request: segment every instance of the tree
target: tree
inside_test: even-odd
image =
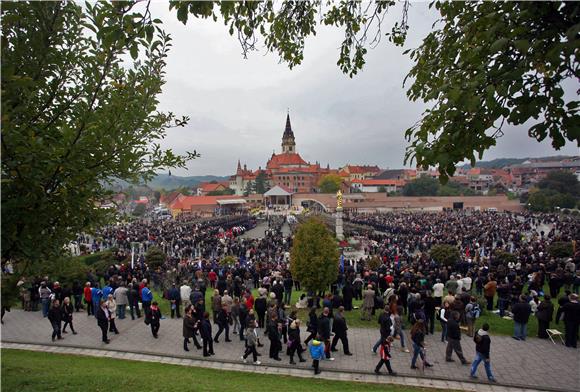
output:
[[[255,192],[258,194],[263,194],[269,190],[269,188],[267,180],[267,176],[265,172],[264,171],[260,171],[256,177],[255,186]]]
[[[339,190],[342,183],[342,180],[340,176],[336,174],[327,174],[320,179],[318,185],[321,193],[335,193]]]
[[[146,210],[146,206],[144,204],[140,203],[141,204],[137,204],[133,210],[132,215],[135,216],[143,216]]]
[[[237,261],[238,260],[234,257],[230,255],[228,255],[220,260],[220,264],[226,266],[234,266]]]
[[[572,242],[553,242],[548,249],[550,255],[556,258],[565,258],[573,256],[573,246]]]
[[[195,152],[179,156],[168,150],[162,150],[159,143],[170,126],[185,125],[187,118],[178,119],[174,114],[158,112],[158,96],[164,83],[165,58],[171,45],[169,37],[159,27],[160,20],[152,20],[150,12],[137,13],[130,2],[99,2],[80,5],[74,2],[11,2],[2,5],[2,43],[1,48],[2,128],[1,141],[2,163],[2,258],[16,263],[41,261],[60,256],[64,245],[79,233],[89,231],[113,219],[113,212],[95,207],[95,202],[106,199],[112,194],[107,185],[118,179],[134,182],[152,177],[159,169],[170,167],[185,167],[186,162],[195,157]]]
[[[459,260],[460,256],[457,247],[451,245],[443,244],[435,245],[431,248],[430,253],[430,257],[437,262],[443,265],[447,266],[451,266],[455,264]]]
[[[382,264],[382,260],[377,256],[375,255],[369,259],[367,265],[369,269],[374,270],[378,269]]]
[[[403,188],[402,192],[404,196],[433,196],[437,195],[439,188],[439,182],[431,177],[420,177],[406,184]]]
[[[575,93],[564,94],[564,82],[576,83],[580,73],[580,63],[576,58],[580,13],[580,2],[455,2],[435,1],[431,3],[441,15],[437,29],[426,36],[421,46],[409,53],[415,64],[406,78],[414,81],[406,93],[411,101],[421,100],[431,105],[418,122],[406,130],[406,138],[410,142],[405,159],[423,166],[437,166],[443,183],[455,172],[455,165],[467,159],[475,166],[476,153],[481,160],[484,152],[496,144],[505,124],[520,125],[533,118],[528,134],[539,141],[549,138],[554,148],[559,149],[568,141],[580,144],[580,104]],[[218,19],[222,18],[230,33],[239,39],[244,57],[256,48],[260,35],[268,51],[274,52],[292,68],[302,62],[305,38],[316,33],[317,23],[335,26],[345,32],[337,64],[343,72],[352,77],[363,68],[368,47],[377,46],[383,34],[382,20],[396,1],[358,2],[353,1],[327,2],[316,0],[308,2],[284,2],[278,7],[272,2],[194,2],[170,1],[170,8],[176,11],[178,20],[186,24],[189,16]],[[390,42],[403,46],[406,37],[408,1],[404,1],[400,20],[385,34]]]
[[[570,194],[576,197],[580,196],[580,183],[577,177],[574,173],[566,171],[554,171],[547,174],[547,176],[538,183],[538,188],[543,189],[548,189],[556,191],[563,194]]]
[[[439,185],[437,193],[438,196],[458,196],[462,195],[469,196],[474,195],[477,193],[470,188],[469,188],[457,182],[450,181],[444,185]]]
[[[504,251],[500,249],[497,249],[494,253],[494,257],[499,263],[500,264],[506,265],[511,262],[513,263],[517,262],[517,259],[515,255],[511,253]]]
[[[232,195],[236,192],[234,190],[230,188],[225,188],[227,189],[211,191],[206,194],[209,196],[217,196],[228,195]]]
[[[323,291],[327,289],[329,285],[337,279],[339,264],[339,255],[336,241],[333,236],[320,219],[313,217],[298,226],[294,239],[291,251],[291,256],[290,267],[293,277],[295,277],[307,291]]]
[[[520,125],[532,120],[528,135],[540,141],[550,138],[554,149],[559,149],[568,141],[580,144],[580,102],[577,94],[565,95],[564,84],[568,81],[576,81],[580,75],[580,64],[577,60],[577,45],[580,26],[580,4],[565,2],[438,2],[432,3],[441,15],[440,28],[427,35],[420,47],[410,52],[411,59],[416,62],[407,77],[414,80],[406,95],[413,101],[421,100],[432,105],[423,115],[421,120],[406,131],[406,139],[411,142],[406,155],[406,161],[415,160],[418,165],[427,166],[436,165],[444,181],[455,172],[456,164],[468,159],[474,167],[477,153],[480,160],[485,151],[496,144],[505,124]]]
[[[149,268],[155,269],[162,266],[165,262],[167,256],[161,249],[155,246],[150,246],[147,251],[145,255],[145,260]]]
[[[249,180],[246,184],[246,186],[244,192],[244,196],[246,196],[246,197],[253,193],[254,193],[255,189],[254,182],[250,181]]]

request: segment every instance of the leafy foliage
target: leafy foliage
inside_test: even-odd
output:
[[[232,189],[228,187],[228,188],[221,190],[210,191],[207,195],[212,196],[232,195],[236,192]]]
[[[580,64],[577,55],[580,26],[580,4],[571,2],[432,2],[441,15],[440,28],[425,36],[421,46],[410,53],[415,64],[407,77],[414,80],[407,93],[410,99],[434,104],[425,111],[421,120],[405,132],[410,143],[405,161],[414,160],[421,166],[437,166],[443,180],[454,173],[456,164],[468,158],[474,166],[477,156],[481,159],[485,151],[496,144],[497,138],[501,136],[504,123],[518,125],[533,121],[528,134],[539,141],[550,138],[555,149],[565,146],[566,140],[580,144],[580,102],[577,94],[565,95],[564,85],[565,81],[575,81],[575,90],[580,73]]]
[[[573,256],[573,246],[572,242],[554,242],[549,246],[548,250],[551,256],[558,258],[565,258]]]
[[[302,286],[308,291],[323,291],[327,289],[329,284],[333,283],[337,279],[339,263],[339,255],[337,245],[333,236],[321,220],[313,217],[298,226],[294,239],[291,255],[290,267],[293,277],[300,281]]]
[[[403,188],[402,192],[404,196],[433,196],[437,195],[439,188],[439,182],[431,177],[421,177],[407,183]]]
[[[228,266],[234,266],[237,261],[238,260],[234,257],[230,255],[228,255],[220,260],[220,264]]]
[[[547,174],[548,175],[537,184],[540,189],[550,189],[556,191],[560,193],[566,193],[570,194],[575,197],[580,197],[580,183],[577,177],[574,173],[566,171],[555,171]]]
[[[160,267],[164,264],[167,257],[165,253],[159,248],[155,246],[150,246],[145,255],[145,261],[149,267],[154,269]]]
[[[132,213],[134,216],[143,216],[146,210],[146,206],[145,205],[140,203],[141,204],[137,204],[133,210]]]
[[[335,193],[339,190],[342,183],[342,180],[340,176],[336,174],[329,174],[322,177],[319,182],[318,185],[321,193]]]
[[[573,173],[562,171],[556,171],[548,174],[543,180],[538,183],[538,189],[534,189],[529,192],[527,201],[529,210],[545,212],[553,211],[557,208],[574,208],[580,199],[580,184],[577,178]]]
[[[375,255],[368,260],[367,265],[369,269],[374,270],[375,270],[380,267],[382,263],[381,259],[377,256]]]
[[[501,264],[507,265],[507,264],[511,262],[515,263],[517,260],[516,256],[511,253],[504,251],[500,249],[497,249],[494,253],[494,258]]]
[[[265,172],[266,171],[260,171],[256,177],[255,186],[255,192],[258,194],[263,194],[269,190],[269,188],[267,180],[267,176]]]
[[[459,260],[460,256],[457,247],[451,245],[443,244],[439,244],[432,247],[430,251],[430,257],[437,262],[443,265],[447,266],[451,266],[455,264]]]
[[[62,254],[63,246],[80,232],[86,232],[112,219],[112,211],[94,207],[95,203],[111,196],[105,185],[115,179],[134,181],[151,178],[158,169],[183,166],[197,154],[176,155],[170,150],[162,150],[158,141],[164,137],[168,127],[186,124],[187,118],[178,119],[174,114],[158,112],[158,97],[164,82],[165,58],[171,45],[170,38],[159,27],[160,20],[152,20],[147,9],[143,14],[133,10],[135,2],[101,2],[80,4],[60,1],[56,2],[10,2],[2,5],[2,80],[2,135],[2,258],[20,262],[24,260],[45,260]]]

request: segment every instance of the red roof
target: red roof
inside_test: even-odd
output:
[[[210,192],[214,191],[219,190],[220,187],[225,188],[226,188],[230,185],[226,182],[210,183],[203,182],[199,184],[198,188],[201,188],[203,192]]]
[[[170,209],[190,210],[192,206],[213,205],[217,205],[218,200],[236,199],[240,196],[232,195],[228,195],[224,196],[185,196],[185,197],[175,201],[170,205]]]
[[[281,166],[294,165],[308,165],[308,163],[301,158],[299,154],[295,153],[285,153],[281,154],[273,154],[267,164],[267,169],[278,168]]]
[[[406,181],[402,180],[382,179],[374,179],[358,180],[356,179],[351,182],[354,183],[359,183],[363,185],[364,186],[404,186]]]

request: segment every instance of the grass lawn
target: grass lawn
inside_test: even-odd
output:
[[[383,391],[387,389],[397,392],[432,391],[432,389],[364,383],[332,381],[274,375],[215,370],[164,364],[48,353],[3,349],[1,353],[1,381],[3,390],[10,391],[101,391],[108,392],[116,390],[145,391],[253,391],[319,391]]]

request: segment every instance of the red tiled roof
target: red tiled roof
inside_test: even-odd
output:
[[[301,158],[299,154],[295,153],[284,153],[282,154],[273,154],[267,164],[267,168],[269,169],[287,165],[308,165],[308,163]]]
[[[185,196],[184,198],[174,201],[170,206],[171,209],[190,210],[192,206],[211,205],[217,205],[218,200],[236,199],[240,196],[232,195],[226,195],[222,196]]]
[[[393,186],[391,185],[398,186],[404,186],[406,181],[402,180],[382,179],[374,179],[358,180],[356,179],[351,182],[354,183],[359,183],[363,185],[364,186]]]
[[[218,182],[220,183],[201,183],[198,187],[202,189],[203,192],[210,192],[214,191],[219,190],[220,187],[227,188],[229,184],[225,184],[222,182]]]

